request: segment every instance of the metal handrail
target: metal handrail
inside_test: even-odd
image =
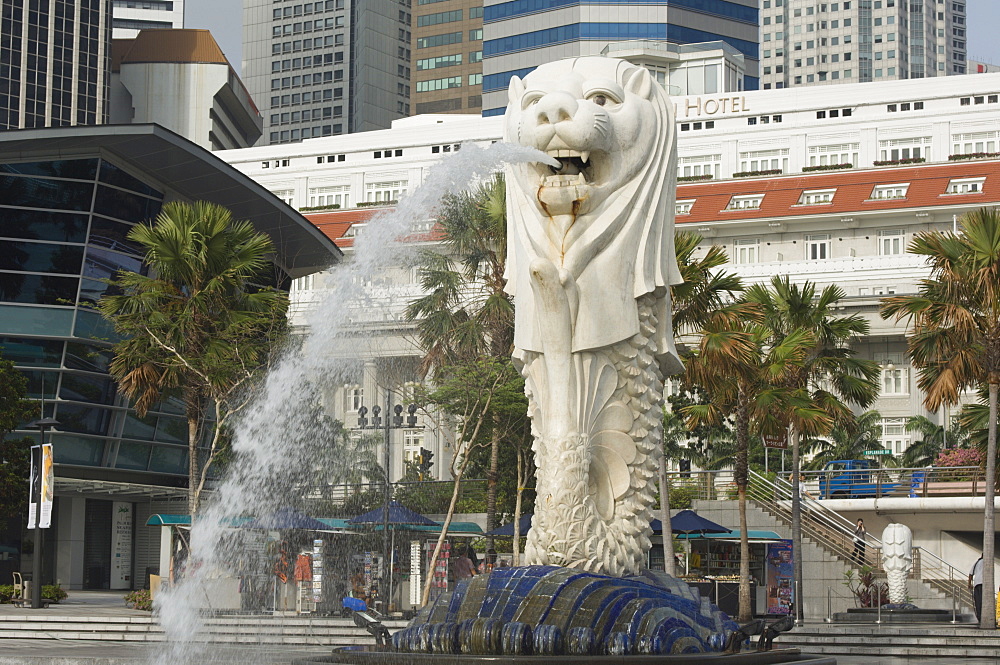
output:
[[[800,499],[802,507],[802,526],[808,537],[825,545],[847,560],[857,562],[854,550],[854,532],[855,524],[822,502],[804,495]],[[957,598],[967,606],[971,606],[971,596],[963,582],[965,577],[959,570],[936,555],[917,545],[914,549],[914,564],[912,575],[938,588],[948,595]],[[773,482],[751,470],[748,496],[749,498],[791,518],[791,484],[780,478]],[[866,540],[880,550],[883,544],[878,537],[867,533]],[[875,557],[875,564],[871,567],[877,571],[881,570],[880,557]],[[866,554],[864,563],[869,563]]]

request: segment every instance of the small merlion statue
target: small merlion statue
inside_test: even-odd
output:
[[[882,534],[882,554],[883,566],[887,576],[889,602],[893,604],[902,604],[906,602],[906,580],[912,567],[912,532],[908,527],[902,524],[895,523],[887,525]]]

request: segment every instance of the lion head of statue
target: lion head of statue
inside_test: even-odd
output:
[[[673,246],[676,158],[674,110],[666,93],[645,68],[618,59],[594,56],[545,63],[522,79],[512,77],[504,128],[504,141],[538,149],[556,161],[512,164],[507,170],[508,237],[507,290],[518,302],[514,345],[521,349],[538,350],[528,265],[537,257],[549,260],[580,289],[574,297],[573,351],[609,345],[638,333],[636,299],[648,294],[660,301],[657,336],[661,354],[673,355],[672,335],[669,331],[669,286],[680,282]]]
[[[662,123],[671,108],[665,94],[645,68],[612,58],[584,57],[548,63],[539,67],[521,80],[516,76],[511,79],[505,130],[506,140],[535,148],[558,160],[559,166],[531,162],[513,170],[516,184],[530,193],[546,215],[571,214],[578,216],[601,209],[614,194],[641,175],[651,161],[668,156],[657,152],[658,145],[672,140],[672,124]]]

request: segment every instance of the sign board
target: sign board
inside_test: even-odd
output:
[[[892,451],[889,449],[874,449],[863,452],[865,456],[881,456],[892,455]]]
[[[132,573],[133,513],[133,504],[125,502],[113,502],[111,557],[111,572],[110,589],[130,589],[132,585],[131,577]]]
[[[30,454],[29,511],[27,529],[44,528],[50,528],[54,490],[52,444],[31,446]]]
[[[788,441],[786,433],[775,435],[764,435],[763,438],[765,447],[784,450],[788,448]]]

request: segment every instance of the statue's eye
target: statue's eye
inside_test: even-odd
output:
[[[614,107],[621,103],[616,97],[607,91],[603,90],[596,90],[586,95],[586,99],[599,106],[604,107]]]

